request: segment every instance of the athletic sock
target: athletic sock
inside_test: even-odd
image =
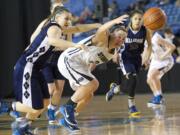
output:
[[[128,97],[128,104],[129,108],[133,106],[135,106],[135,101],[134,97]]]
[[[52,104],[49,104],[48,107],[48,109],[56,110],[57,106]]]
[[[66,105],[70,105],[74,107],[72,108],[76,108],[77,104],[78,103],[73,102],[71,99],[71,98],[67,101]]]
[[[161,90],[156,90],[155,95],[155,96],[162,95],[162,94]]]

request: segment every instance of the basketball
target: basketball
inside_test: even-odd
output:
[[[164,11],[159,8],[155,7],[148,9],[145,13],[143,17],[144,25],[145,27],[151,30],[157,30],[163,27],[166,23],[166,15]]]

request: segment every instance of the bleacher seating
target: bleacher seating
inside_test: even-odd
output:
[[[163,9],[167,15],[167,25],[172,27],[172,28],[175,33],[180,33],[180,8],[176,7],[174,3],[171,2],[170,4],[162,5],[158,5],[156,2],[152,1],[145,7],[147,9],[151,7],[159,7]],[[64,5],[73,13],[79,16],[84,9],[84,8],[88,6],[90,8],[88,9],[94,10],[94,0],[68,0],[70,1],[66,4]],[[125,10],[129,4],[135,3],[136,2],[140,0],[126,0],[120,1],[122,0],[117,0],[117,2],[121,11]],[[108,0],[108,3],[112,3],[113,0]],[[77,42],[80,38],[78,36],[78,40],[76,39]]]

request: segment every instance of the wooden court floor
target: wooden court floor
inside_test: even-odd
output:
[[[71,135],[75,134],[88,135],[180,135],[180,93],[172,94],[166,94],[165,96],[166,108],[161,108],[152,110],[146,107],[146,103],[151,97],[151,95],[136,95],[136,103],[138,108],[142,113],[141,118],[133,119],[128,119],[127,106],[127,96],[115,96],[113,100],[107,103],[104,96],[96,96],[93,100],[79,116],[77,117],[81,131],[75,133],[71,133],[62,127],[52,127],[48,126],[46,118],[44,113],[42,118],[33,123],[33,131],[38,135]],[[0,116],[0,135],[12,135],[10,125],[13,120],[6,115],[4,116]],[[63,97],[62,102],[64,102],[68,99]]]

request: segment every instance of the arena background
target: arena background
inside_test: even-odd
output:
[[[18,58],[29,43],[30,36],[34,30],[40,22],[42,20],[48,16],[50,4],[49,0],[10,0],[12,1],[5,0],[1,0],[0,11],[0,33],[1,49],[0,57],[1,61],[0,76],[0,97],[12,97],[13,94],[12,89],[12,79],[13,67]],[[72,11],[75,16],[81,16],[78,23],[90,23],[99,21],[104,22],[117,16],[118,15],[125,13],[134,8],[139,8],[144,10],[150,7],[154,6],[158,6],[165,10],[168,17],[168,24],[172,29],[177,38],[180,34],[180,9],[178,3],[179,0],[168,0],[166,3],[166,0],[143,0],[139,1],[135,0],[116,0],[117,5],[113,5],[111,0],[70,0],[65,6]],[[100,87],[96,94],[104,94],[109,87],[109,83],[113,81],[117,81],[117,74],[116,65],[111,63],[107,63],[109,64],[102,65],[95,70],[94,73],[100,81]],[[180,89],[180,64],[176,64],[170,72],[163,77],[163,90],[166,92],[178,92]],[[139,75],[138,80],[137,91],[140,93],[144,93],[151,92],[146,84],[146,71],[142,70]],[[81,34],[75,35],[74,41],[76,42],[91,33]],[[82,13],[88,13],[88,11],[83,11],[87,6],[92,14],[91,18],[85,17],[84,19]],[[70,95],[72,92],[69,87],[68,83],[66,83],[64,95]],[[113,11],[107,8],[108,6],[112,8],[115,7]]]

